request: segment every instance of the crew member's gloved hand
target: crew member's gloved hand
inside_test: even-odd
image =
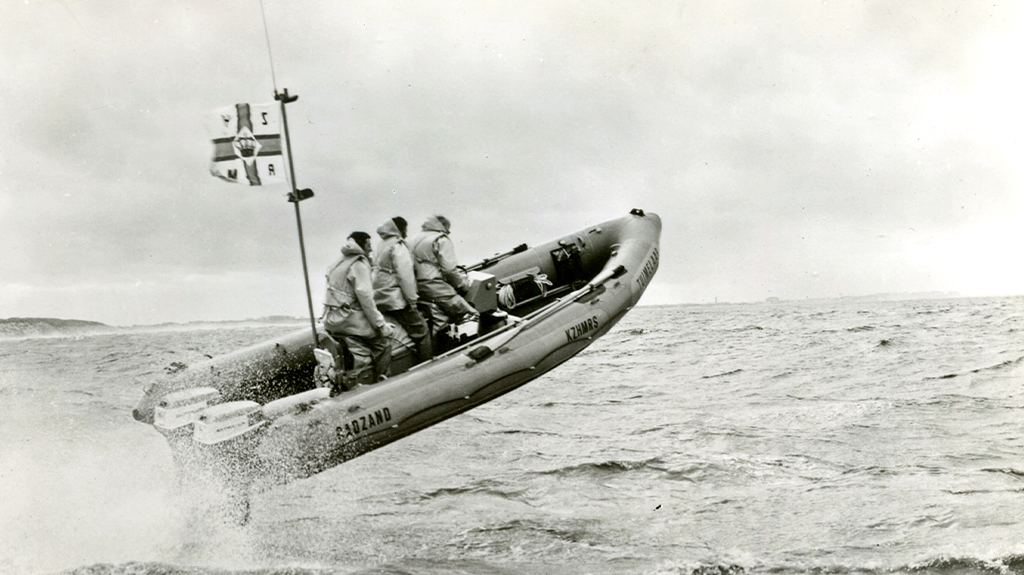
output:
[[[393,325],[389,323],[385,323],[380,329],[380,332],[383,337],[390,337],[394,334],[395,329]]]

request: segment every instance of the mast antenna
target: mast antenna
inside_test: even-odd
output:
[[[266,42],[267,46],[273,85],[275,94],[277,93],[277,87],[276,78],[269,34],[263,0],[259,0]]]
[[[285,105],[298,99],[298,95],[289,95],[286,87],[282,92],[278,92],[269,35],[263,0],[259,0],[264,27],[274,91],[274,99],[280,102],[281,115],[287,153],[290,179],[292,190],[287,196],[289,202],[293,203],[297,225],[300,250],[302,261],[310,324],[312,331],[314,348],[319,348],[319,338],[316,328],[316,319],[313,308],[307,263],[299,204],[303,200],[313,197],[314,193],[310,188],[299,190],[297,187]]]

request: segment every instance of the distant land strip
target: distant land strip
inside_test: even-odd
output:
[[[145,331],[156,331],[207,326],[217,326],[224,327],[275,324],[300,324],[308,322],[308,318],[300,318],[285,316],[268,316],[262,318],[242,320],[216,321],[196,321],[184,323],[167,323],[147,325],[121,326],[112,326],[99,322],[83,320],[50,318],[0,318],[0,339],[9,339],[39,337],[72,336],[93,335],[112,333],[125,333]]]

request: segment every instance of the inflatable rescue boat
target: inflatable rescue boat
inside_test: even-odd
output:
[[[325,354],[326,335],[318,325],[318,342],[309,328],[196,364],[149,384],[133,416],[164,434],[183,473],[205,475],[218,479],[242,496],[310,476],[416,432],[510,392],[571,358],[613,327],[639,300],[659,266],[660,217],[635,208],[629,215],[593,226],[532,248],[523,245],[468,267],[472,287],[466,298],[479,311],[479,317],[460,325],[445,325],[435,315],[433,329],[444,342],[435,358],[412,366],[412,354],[398,333],[390,377],[379,383],[346,387],[323,385],[315,375]]]

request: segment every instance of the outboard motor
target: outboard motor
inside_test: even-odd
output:
[[[479,314],[463,318],[456,322],[452,322],[450,317],[434,303],[419,301],[420,310],[426,320],[435,339],[434,352],[439,354],[459,346],[480,336],[500,324],[492,317],[495,313],[505,315],[498,311],[498,282],[492,274],[478,271],[468,271],[467,276],[471,285],[463,297]]]
[[[196,387],[170,393],[163,397],[154,410],[154,424],[160,431],[169,432],[196,423],[207,408],[221,400],[221,394],[217,389],[210,387]]]

